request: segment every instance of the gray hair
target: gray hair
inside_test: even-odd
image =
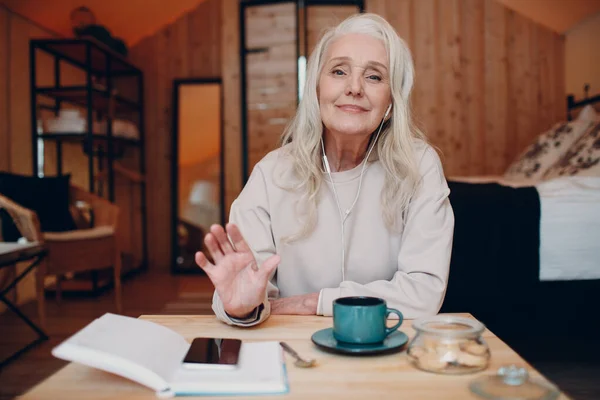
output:
[[[343,35],[352,33],[367,34],[383,41],[389,59],[390,86],[393,106],[390,120],[384,123],[376,148],[377,154],[385,172],[385,184],[380,195],[384,220],[389,230],[397,230],[399,224],[403,224],[405,212],[412,196],[417,188],[420,178],[413,148],[414,139],[426,140],[424,135],[412,124],[410,106],[410,95],[414,80],[414,68],[412,56],[407,45],[385,19],[375,14],[364,13],[351,16],[335,27],[325,31],[312,53],[307,64],[306,79],[302,97],[295,116],[286,127],[281,140],[282,145],[292,144],[286,147],[287,153],[291,158],[294,173],[298,180],[291,189],[303,192],[300,202],[304,205],[305,224],[302,230],[289,240],[300,238],[312,232],[316,223],[317,215],[318,193],[323,180],[323,174],[320,143],[323,132],[323,128],[317,94],[317,86],[328,46],[336,39]]]

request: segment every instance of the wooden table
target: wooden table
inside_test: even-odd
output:
[[[286,355],[286,362],[290,387],[289,394],[278,396],[266,396],[267,399],[281,398],[290,399],[375,399],[386,398],[419,399],[480,399],[469,391],[468,385],[474,379],[482,375],[495,373],[500,366],[513,363],[527,367],[534,378],[542,376],[489,330],[483,334],[490,347],[492,355],[491,366],[484,372],[460,376],[446,376],[420,371],[409,364],[405,349],[398,353],[381,356],[361,357],[340,356],[322,351],[309,340],[313,332],[333,325],[331,318],[311,316],[273,316],[260,326],[251,328],[237,328],[228,326],[216,320],[215,316],[174,316],[160,315],[139,317],[174,329],[190,341],[197,336],[211,336],[242,339],[247,341],[280,340],[286,341],[303,356],[316,358],[319,364],[311,369],[301,369],[294,366],[292,358]],[[110,374],[80,365],[71,363],[24,395],[24,399],[157,399],[152,391],[138,384]],[[410,320],[406,320],[400,329],[412,338],[415,334]],[[568,399],[563,393],[559,399]]]

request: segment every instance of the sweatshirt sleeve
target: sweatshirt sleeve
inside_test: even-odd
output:
[[[362,285],[351,281],[343,281],[339,287],[321,289],[317,314],[328,316],[332,315],[332,303],[336,298],[350,296],[369,296],[380,297],[386,300],[388,307],[399,309],[407,319],[437,314],[443,302],[447,285],[452,247],[454,226],[454,216],[449,199],[449,190],[439,157],[432,148],[427,147],[421,158],[419,169],[422,177],[421,184],[410,203],[407,213],[400,249],[397,260],[397,270],[391,280],[381,280]]]
[[[252,250],[259,269],[265,260],[277,253],[272,233],[267,187],[264,175],[260,168],[256,167],[253,171],[240,195],[233,203],[230,210],[230,222],[236,224],[249,246]],[[213,296],[212,309],[218,319],[230,325],[245,326],[253,326],[262,323],[270,314],[270,298],[275,298],[279,296],[278,287],[274,284],[275,278],[271,276],[265,292],[263,303],[257,307],[247,319],[239,319],[231,317],[225,312],[222,301],[215,290]]]

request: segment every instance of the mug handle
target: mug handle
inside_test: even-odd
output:
[[[386,321],[390,314],[395,314],[399,317],[399,321],[394,326],[389,328],[387,326],[385,332],[386,337],[395,331],[400,327],[403,322],[403,315],[399,310],[391,308],[387,308],[386,313]]]

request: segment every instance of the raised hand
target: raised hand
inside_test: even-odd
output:
[[[244,318],[263,302],[267,285],[269,278],[279,263],[280,258],[277,254],[270,257],[258,268],[257,264],[252,252],[235,224],[226,224],[227,234],[221,225],[212,225],[209,232],[205,238],[205,244],[215,263],[211,264],[202,252],[196,252],[195,261],[206,273],[211,280],[223,304],[225,310],[231,317]]]

